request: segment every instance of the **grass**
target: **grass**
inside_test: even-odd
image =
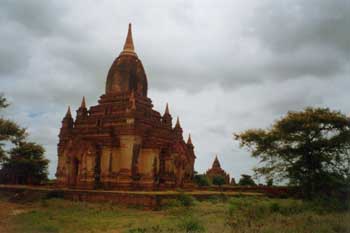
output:
[[[78,233],[82,232],[99,233],[158,233],[176,232],[238,233],[327,233],[345,233],[350,232],[350,212],[339,211],[313,203],[290,199],[270,199],[263,197],[233,197],[226,199],[215,199],[199,202],[182,195],[178,200],[173,200],[160,211],[146,211],[134,208],[122,208],[109,203],[97,204],[78,202],[73,202],[60,199],[50,199],[24,204],[11,204],[4,198],[0,198],[0,207],[13,208],[11,211],[7,210],[8,215],[5,222],[0,223],[11,226],[5,231],[0,232],[19,233]],[[16,208],[22,210],[16,212]]]

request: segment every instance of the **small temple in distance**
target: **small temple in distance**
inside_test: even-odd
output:
[[[183,138],[183,131],[178,117],[174,127],[168,104],[165,108],[164,114],[154,111],[151,99],[147,96],[148,86],[147,77],[141,61],[135,51],[132,36],[131,24],[129,24],[128,32],[123,50],[113,62],[107,75],[105,92],[100,98],[97,105],[87,108],[84,96],[74,120],[69,107],[63,120],[59,135],[58,152],[58,162],[56,175],[58,187],[89,189],[99,188],[106,189],[149,190],[193,187],[194,164],[196,157],[194,153],[194,148],[190,135],[186,142]]]
[[[225,184],[230,184],[230,178],[229,174],[228,174],[222,169],[219,161],[216,155],[215,158],[211,168],[208,171],[207,169],[206,175],[211,182],[212,182],[213,178],[217,176],[220,176],[224,178],[225,182]]]

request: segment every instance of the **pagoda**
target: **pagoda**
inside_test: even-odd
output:
[[[61,187],[87,189],[112,189],[145,190],[169,189],[192,186],[195,157],[193,144],[190,135],[186,143],[183,138],[183,131],[178,117],[174,128],[168,104],[165,108],[164,114],[154,111],[151,99],[147,96],[148,86],[147,77],[141,61],[135,51],[132,36],[131,24],[129,24],[125,45],[122,51],[112,64],[107,75],[105,92],[100,98],[97,105],[87,108],[84,96],[81,105],[77,110],[75,119],[73,119],[69,106],[65,116],[62,121],[62,126],[60,130],[58,148],[57,185]]]
[[[217,176],[220,176],[224,178],[225,182],[225,184],[229,184],[230,182],[230,178],[229,174],[228,174],[222,169],[219,161],[216,155],[215,158],[211,168],[208,171],[207,169],[206,175],[211,182],[212,182],[213,178]]]

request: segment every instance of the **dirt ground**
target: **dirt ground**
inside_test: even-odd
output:
[[[29,209],[28,206],[24,206],[24,205],[11,202],[1,201],[0,199],[0,232],[3,233],[11,233],[12,231],[11,225],[10,222],[10,218],[14,216],[25,212],[30,211],[30,207]]]

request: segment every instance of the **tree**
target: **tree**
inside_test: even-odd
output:
[[[0,116],[0,165],[2,161],[3,162],[6,157],[6,152],[4,148],[5,143],[9,142],[15,144],[15,145],[22,141],[23,141],[26,136],[26,134],[25,129],[21,128],[19,125],[12,121],[4,118]],[[0,110],[5,108],[9,105],[8,104],[5,97],[2,95],[0,95]]]
[[[240,179],[238,183],[239,185],[244,186],[256,186],[256,184],[250,175],[242,174]]]
[[[274,186],[273,185],[273,180],[274,179],[271,178],[267,179],[266,184],[268,187]]]
[[[212,182],[214,185],[218,185],[220,188],[224,183],[225,185],[225,181],[224,177],[220,176],[214,176],[212,180]]]
[[[332,111],[327,108],[306,108],[305,110],[297,112],[288,112],[286,116],[276,121],[271,128],[265,130],[261,129],[251,129],[235,135],[235,138],[240,141],[240,146],[248,148],[251,152],[253,157],[259,158],[261,166],[255,169],[256,173],[275,180],[283,180],[288,179],[290,183],[299,186],[305,198],[313,198],[318,194],[325,193],[329,194],[331,190],[337,187],[349,187],[350,163],[349,149],[350,147],[350,120],[343,114],[337,111]]]
[[[37,144],[25,141],[27,136],[26,130],[22,128],[16,123],[10,120],[0,116],[0,166],[0,183],[23,183],[34,184],[39,183],[46,179],[47,179],[47,173],[48,161],[44,157],[44,151],[43,147]],[[0,111],[9,105],[3,95],[0,95]],[[4,149],[5,145],[9,146],[12,145],[12,149],[8,151]]]
[[[4,182],[8,183],[23,184],[39,184],[43,181],[47,180],[48,170],[48,164],[49,162],[44,156],[45,149],[40,145],[34,143],[28,142],[21,142],[15,147],[10,150],[9,155],[10,155],[3,164],[2,170],[4,178]]]
[[[8,104],[5,97],[1,94],[0,97],[0,110],[1,108],[5,108],[9,105]]]
[[[209,180],[207,176],[203,174],[198,174],[194,175],[194,181],[197,185],[201,187],[205,186],[209,186],[210,182],[209,184]]]
[[[235,177],[234,179],[232,176],[230,183],[232,185],[236,185]]]

